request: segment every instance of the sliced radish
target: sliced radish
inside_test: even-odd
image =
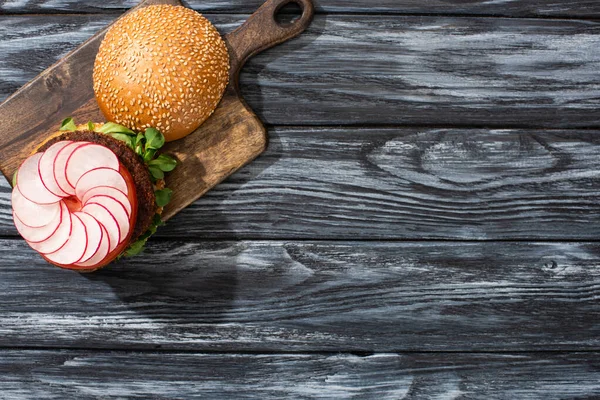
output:
[[[126,194],[128,193],[127,183],[121,174],[116,170],[109,168],[97,168],[82,175],[76,185],[76,189],[75,193],[78,199],[82,199],[88,191],[100,186],[107,186],[112,187]]]
[[[130,217],[132,209],[128,196],[119,190],[112,187],[104,186],[100,186],[89,190],[85,194],[81,199],[81,203],[85,205],[89,199],[95,196],[105,196],[113,198],[122,204],[125,208]]]
[[[118,171],[120,164],[116,155],[109,149],[103,146],[96,144],[89,144],[84,146],[79,147],[71,153],[66,165],[66,177],[69,185],[75,187],[80,177],[89,171],[99,168],[110,168]]]
[[[70,265],[79,262],[85,254],[87,246],[87,237],[85,225],[77,215],[71,213],[72,221],[72,227],[71,234],[66,244],[57,251],[49,254],[45,254],[45,257],[51,262],[62,265]]]
[[[110,243],[109,250],[111,252],[116,248],[121,241],[121,228],[115,217],[105,206],[98,204],[89,204],[83,207],[82,211],[90,215],[106,228]]]
[[[33,202],[24,197],[16,185],[12,192],[12,205],[14,213],[24,225],[33,228],[44,227],[52,222],[60,212],[61,206],[59,202],[56,202],[52,204],[42,205]]]
[[[29,245],[35,250],[43,254],[54,253],[63,247],[67,242],[71,235],[72,223],[72,218],[67,207],[63,203],[63,211],[61,223],[53,235],[46,240],[38,243],[28,242]]]
[[[38,204],[50,204],[57,203],[62,198],[47,190],[43,183],[39,173],[39,162],[44,153],[36,153],[25,160],[18,170],[17,177],[17,185],[22,195],[29,200]]]
[[[90,144],[89,142],[73,142],[59,150],[55,158],[54,165],[54,177],[56,182],[60,189],[69,195],[75,195],[75,188],[70,185],[67,179],[66,174],[66,165],[69,158],[74,151],[78,148],[85,145]]]
[[[106,229],[101,225],[102,233],[102,240],[98,249],[95,255],[86,262],[80,262],[75,264],[76,266],[83,267],[94,267],[100,264],[109,253],[110,251],[110,240]]]
[[[65,213],[69,213],[67,207],[61,203],[60,211],[53,220],[46,225],[42,227],[33,228],[26,225],[19,219],[17,215],[13,211],[14,222],[17,229],[21,236],[28,242],[37,243],[44,241],[51,237],[56,231],[60,225]]]
[[[40,160],[39,165],[39,172],[42,182],[47,189],[55,195],[58,196],[65,197],[69,195],[69,194],[62,190],[55,179],[54,170],[55,161],[58,154],[62,149],[73,142],[69,141],[61,141],[56,143],[46,150]]]
[[[99,249],[102,239],[103,232],[100,223],[94,218],[88,214],[84,212],[77,212],[73,214],[75,214],[83,223],[85,225],[87,237],[87,245],[86,250],[84,254],[78,262],[85,262],[95,256]]]
[[[129,218],[123,205],[114,199],[107,197],[99,196],[95,196],[88,204],[85,208],[93,204],[97,204],[103,206],[113,215],[119,226],[120,237],[119,242],[120,244],[128,236],[130,228],[130,223]]]

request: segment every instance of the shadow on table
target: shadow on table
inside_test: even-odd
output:
[[[221,321],[230,308],[236,292],[237,276],[235,257],[219,256],[220,252],[236,251],[230,244],[219,242],[209,246],[170,241],[156,241],[149,244],[147,251],[136,259],[121,261],[93,274],[85,275],[91,281],[101,281],[110,286],[125,308],[138,314],[156,320],[181,323],[215,323]]]
[[[224,320],[226,314],[231,307],[236,294],[238,278],[238,258],[243,250],[243,244],[235,240],[235,227],[230,225],[226,214],[222,210],[228,209],[226,204],[210,205],[211,199],[204,197],[197,201],[199,211],[210,216],[195,229],[200,232],[204,228],[210,232],[225,232],[227,237],[219,233],[217,240],[189,240],[177,226],[179,220],[187,217],[183,215],[175,216],[166,225],[174,225],[175,237],[151,239],[144,253],[135,257],[122,259],[95,273],[82,275],[92,281],[100,281],[109,285],[121,301],[128,309],[153,319],[184,323],[214,323]],[[242,187],[256,178],[280,159],[280,140],[275,132],[269,132],[269,152],[276,153],[264,156],[260,162],[246,166],[228,180],[235,180],[236,187]],[[227,194],[227,198],[235,197],[235,192]],[[202,201],[207,201],[209,205],[203,206]],[[205,239],[213,239],[209,235]]]
[[[279,113],[278,117],[283,119],[287,115],[292,116],[296,110],[285,105],[281,105],[281,109],[275,108],[278,104],[272,100],[265,101],[269,94],[265,94],[260,82],[264,75],[266,76],[271,75],[274,80],[282,83],[282,91],[291,86],[289,80],[293,79],[298,80],[302,79],[301,70],[289,71],[290,75],[282,74],[280,70],[269,71],[269,66],[275,64],[278,60],[312,45],[327,29],[327,15],[320,14],[314,18],[311,24],[303,34],[282,44],[277,47],[277,51],[271,51],[267,50],[250,59],[241,72],[240,77],[240,86],[242,95],[257,115],[264,121],[271,122],[266,119],[264,105],[267,104],[275,109],[268,110],[270,114]],[[296,90],[304,87],[303,82],[295,82]],[[281,82],[282,80],[288,80],[288,82]],[[320,53],[316,52],[313,54],[317,55]]]

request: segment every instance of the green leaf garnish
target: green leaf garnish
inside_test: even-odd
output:
[[[165,143],[165,139],[161,132],[154,128],[147,128],[144,135],[146,139],[145,150],[152,149],[159,150]]]
[[[163,171],[165,172],[169,172],[173,170],[177,165],[177,160],[170,156],[163,154],[161,154],[155,159],[149,162],[148,163],[149,166],[155,166],[159,168]]]
[[[151,162],[154,158],[156,154],[157,150],[155,149],[147,149],[143,157],[145,162],[147,163]]]
[[[144,145],[145,137],[143,133],[138,133],[135,140],[135,145],[138,146],[142,146]]]
[[[122,125],[117,124],[112,122],[108,122],[104,124],[98,129],[96,131],[100,133],[117,133],[130,135],[135,136],[135,132],[128,128]]]
[[[88,124],[88,130],[92,132],[94,132],[95,128],[95,124],[93,122],[89,121]]]
[[[12,179],[12,183],[13,189],[17,184],[17,177],[18,169],[13,175]]]
[[[134,147],[134,137],[126,134],[120,133],[110,133],[106,134],[118,140],[125,142],[127,146],[133,149]]]
[[[124,254],[126,255],[124,256],[130,257],[138,255],[144,251],[147,239],[145,240],[139,240],[131,244]]]
[[[152,223],[144,235],[143,235],[126,250],[124,254],[127,257],[135,256],[143,252],[146,244],[151,235],[155,234],[158,227],[164,225],[164,223],[161,218],[160,214],[155,214]]]
[[[159,207],[163,207],[167,205],[170,201],[173,193],[171,189],[165,188],[166,189],[159,190],[155,192],[156,198],[156,203]]]
[[[145,137],[143,133],[138,133],[136,137],[135,138],[135,142],[134,151],[139,155],[144,158],[145,151],[144,153]]]
[[[153,166],[149,166],[149,170],[152,176],[156,179],[164,179],[164,173],[160,168]]]
[[[158,227],[160,226],[164,226],[165,224],[166,223],[162,221],[162,219],[161,215],[157,214],[156,213],[153,219],[153,222],[149,230],[151,233],[152,234],[156,233]]]
[[[68,117],[62,121],[61,126],[59,130],[62,131],[71,131],[73,132],[77,130],[77,127],[73,119],[74,118]]]

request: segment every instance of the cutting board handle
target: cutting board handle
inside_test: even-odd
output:
[[[314,7],[311,0],[267,0],[244,24],[226,36],[229,45],[231,67],[230,74],[232,80],[237,88],[239,72],[249,58],[269,48],[295,37],[304,31],[310,24],[314,15]],[[302,11],[301,17],[289,24],[280,24],[276,18],[279,11],[286,5],[293,3],[299,5]]]

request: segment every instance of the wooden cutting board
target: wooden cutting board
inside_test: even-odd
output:
[[[172,202],[163,211],[163,220],[168,219],[197,199],[210,189],[264,151],[267,143],[266,130],[261,122],[244,101],[239,90],[239,73],[246,61],[255,54],[298,35],[306,29],[312,20],[314,10],[311,0],[267,0],[242,26],[224,37],[229,50],[231,64],[229,85],[215,113],[196,131],[184,138],[167,144],[163,151],[174,156],[181,162],[177,168],[166,176],[167,186],[173,190]],[[19,165],[51,134],[57,131],[61,121],[70,115],[79,123],[105,121],[95,101],[92,83],[93,64],[101,42],[108,28],[97,34],[26,85],[0,105],[0,169],[9,182]],[[282,7],[290,3],[296,3],[302,8],[302,16],[292,23],[281,26],[276,20],[276,15]],[[180,0],[147,0],[140,3],[136,8],[157,4],[181,5]]]

